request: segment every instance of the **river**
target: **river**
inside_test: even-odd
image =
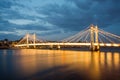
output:
[[[50,50],[32,49],[13,49],[15,50],[10,49],[6,49],[2,50],[1,48],[0,53],[0,80],[120,80],[120,51],[109,51],[111,50],[103,51],[94,51],[96,52],[77,50]]]

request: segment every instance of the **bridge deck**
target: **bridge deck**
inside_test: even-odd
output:
[[[62,46],[90,46],[92,44],[90,43],[38,43],[32,44],[34,43],[30,44],[19,44],[14,46],[16,47],[29,46],[47,46],[52,45],[59,46],[57,45]],[[99,43],[99,46],[103,46],[114,47],[120,47],[120,44],[110,43]],[[98,45],[98,43],[94,43],[94,45]]]

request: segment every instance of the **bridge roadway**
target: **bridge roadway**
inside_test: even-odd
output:
[[[55,46],[90,46],[92,44],[90,43],[67,43],[69,42],[65,43],[57,43],[59,42],[53,43],[48,43],[50,42],[46,43],[35,43],[25,44],[21,44],[15,45],[15,47],[19,47],[28,46],[52,46],[50,45]],[[114,43],[94,43],[94,45],[100,44],[99,45],[99,46],[106,47],[120,47],[120,44]]]

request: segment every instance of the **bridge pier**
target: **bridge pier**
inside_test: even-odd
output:
[[[100,47],[98,46],[93,46],[95,47],[91,47],[90,50],[93,51],[99,51],[100,49]]]
[[[96,46],[95,44],[95,51],[96,51],[100,50],[100,46],[98,42]]]
[[[53,49],[53,45],[50,45],[49,48],[52,49]]]
[[[59,44],[57,47],[57,49],[60,49],[61,48]]]
[[[99,51],[100,49],[100,47],[96,46],[95,51]]]

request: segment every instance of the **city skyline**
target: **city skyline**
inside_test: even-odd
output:
[[[35,33],[45,39],[48,39],[59,40],[66,37],[70,36],[78,32],[87,27],[91,24],[98,25],[98,27],[99,27],[106,30],[107,31],[115,34],[120,35],[119,28],[120,30],[120,15],[119,17],[120,11],[120,7],[119,5],[120,1],[110,0],[65,0],[40,0],[0,0],[0,40],[6,38],[13,40],[19,39],[25,35],[27,33]]]

